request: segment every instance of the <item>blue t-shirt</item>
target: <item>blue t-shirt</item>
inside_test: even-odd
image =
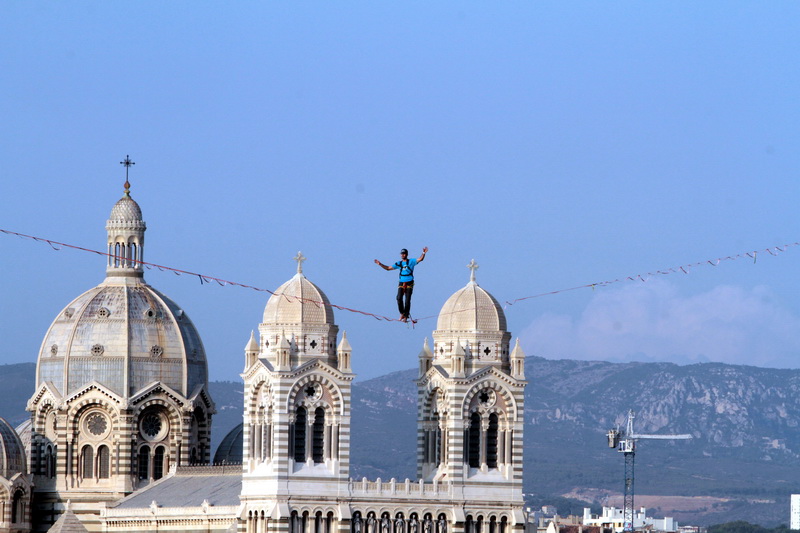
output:
[[[392,265],[392,269],[399,269],[400,271],[399,281],[402,283],[405,282],[410,282],[414,280],[413,275],[413,271],[418,262],[417,259],[412,258],[405,261],[398,261]]]

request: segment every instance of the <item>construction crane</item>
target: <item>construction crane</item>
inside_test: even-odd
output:
[[[629,409],[626,428],[622,430],[618,428],[609,430],[607,434],[609,448],[616,448],[619,452],[624,454],[625,466],[624,498],[623,505],[623,532],[630,532],[634,530],[633,524],[634,504],[634,464],[636,441],[640,439],[681,440],[692,439],[692,434],[663,435],[649,434],[636,434],[633,429],[633,421],[635,417],[634,411]]]

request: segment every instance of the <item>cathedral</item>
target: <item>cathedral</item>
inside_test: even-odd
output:
[[[141,531],[273,533],[520,533],[524,527],[522,481],[524,354],[518,342],[512,347],[503,310],[493,296],[477,284],[473,261],[468,282],[444,303],[430,344],[426,338],[418,357],[417,479],[352,479],[350,475],[351,415],[354,351],[345,332],[340,333],[327,295],[303,273],[303,255],[298,253],[296,273],[267,300],[262,319],[243,350],[244,399],[242,424],[228,434],[212,457],[210,439],[215,405],[208,391],[207,361],[201,338],[184,309],[145,282],[143,273],[145,220],[126,179],[124,195],[112,208],[108,223],[106,280],[73,300],[59,312],[44,337],[37,362],[35,389],[27,404],[30,420],[15,430],[0,418],[0,532]]]

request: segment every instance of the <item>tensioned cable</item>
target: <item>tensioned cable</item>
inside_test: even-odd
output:
[[[752,259],[756,264],[759,253],[767,253],[774,257],[791,247],[800,246],[800,241],[782,245],[703,261],[696,262],[640,274],[550,291],[505,301],[505,309],[519,302],[542,297],[587,288],[593,289],[627,281],[637,281],[646,282],[647,278],[678,273],[689,274],[690,269],[701,266],[718,266],[721,262],[747,258]],[[287,294],[279,294],[271,290],[215,277],[148,262],[129,259],[129,261],[140,264],[149,269],[156,268],[162,271],[170,271],[178,275],[197,276],[202,284],[215,282],[221,286],[230,285],[281,296],[287,299],[315,305],[319,307],[326,305],[340,310],[372,317],[378,320],[403,323],[400,319],[390,317],[356,309]],[[1,233],[48,244],[58,252],[62,247],[114,258],[113,254],[34,236],[24,234],[0,228]],[[421,320],[426,320],[443,316],[439,314],[411,320],[411,326]],[[461,309],[452,313],[476,310],[472,309]]]

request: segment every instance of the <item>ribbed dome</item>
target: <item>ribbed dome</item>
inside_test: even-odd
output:
[[[263,322],[269,324],[306,324],[333,325],[334,321],[333,310],[327,297],[318,287],[307,279],[302,273],[298,271],[296,275],[279,287],[269,299],[266,305],[263,317]]]
[[[243,432],[244,424],[240,423],[229,432],[224,438],[217,449],[214,456],[213,464],[242,464],[243,460]]]
[[[200,336],[189,318],[177,304],[145,283],[142,278],[109,277],[100,285],[86,292],[71,302],[55,319],[44,338],[38,359],[37,374],[37,387],[48,381],[63,395],[73,393],[92,381],[97,381],[125,398],[155,381],[160,381],[185,396],[190,395],[198,385],[207,385],[207,370],[206,357]]]
[[[7,423],[5,419],[0,418],[0,476],[8,479],[12,477],[17,473],[26,473],[26,458],[23,445],[19,437],[12,427]]]
[[[126,194],[115,204],[109,217],[109,222],[142,222],[142,212],[138,203],[127,194]]]
[[[500,305],[492,295],[482,288],[474,281],[470,281],[466,286],[455,293],[445,302],[438,317],[437,330],[444,331],[505,331],[507,326],[505,315]]]

